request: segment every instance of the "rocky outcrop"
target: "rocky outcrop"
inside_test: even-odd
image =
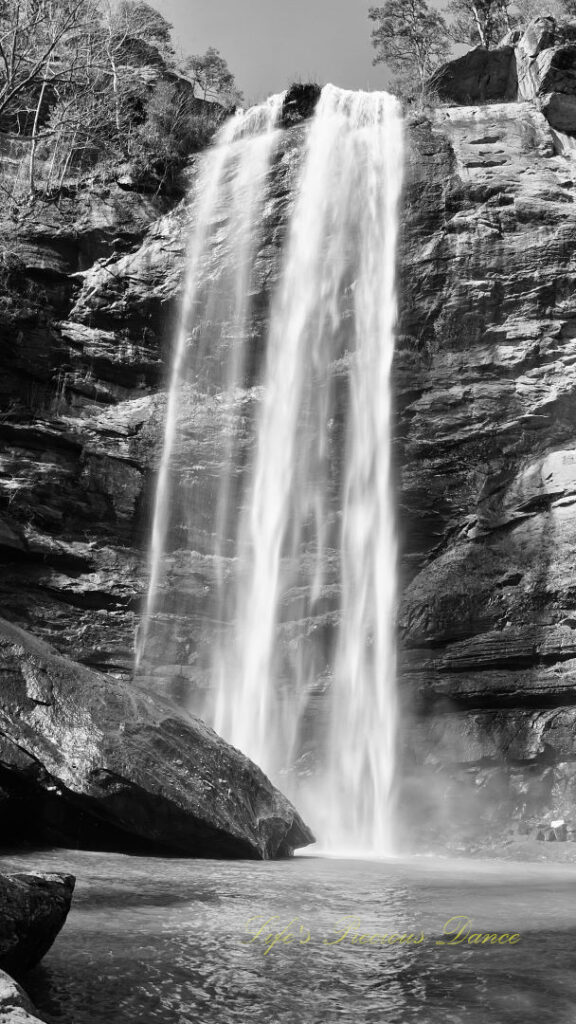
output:
[[[517,83],[513,46],[506,46],[492,51],[478,46],[459,58],[443,65],[430,79],[429,90],[443,100],[464,104],[493,101],[505,98],[512,99],[516,97]]]
[[[17,975],[35,966],[48,951],[63,926],[70,909],[75,881],[71,875],[49,874],[16,874],[12,875],[0,875],[0,969]]]
[[[161,847],[199,856],[226,856],[262,859],[289,855],[296,848],[315,841],[289,802],[271,785],[259,769],[202,723],[151,694],[93,672],[54,654],[46,645],[12,625],[0,621],[0,786],[12,804],[14,831],[62,843],[119,848]]]
[[[489,50],[478,47],[440,67],[430,79],[429,88],[441,101],[465,105],[494,101],[533,100],[543,112],[551,127],[561,132],[576,133],[576,22],[558,26],[552,17],[541,17],[532,22],[524,31],[516,30],[508,35],[500,48]]]
[[[0,971],[0,1024],[42,1024],[33,1005],[21,987],[5,972]]]

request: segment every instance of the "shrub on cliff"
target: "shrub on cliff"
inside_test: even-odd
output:
[[[130,147],[130,159],[134,180],[156,182],[159,189],[171,186],[190,155],[207,147],[225,115],[224,108],[217,104],[199,100],[178,86],[166,81],[159,81],[153,89],[145,109],[145,117],[135,128]]]

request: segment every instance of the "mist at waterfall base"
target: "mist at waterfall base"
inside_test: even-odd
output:
[[[284,98],[281,94],[229,121],[204,161],[194,190],[185,289],[171,378],[153,524],[148,599],[138,638],[138,673],[156,680],[176,674],[188,679],[184,701],[226,739],[253,759],[297,805],[327,849],[384,855],[393,849],[397,719],[394,635],[396,549],[391,472],[391,371],[396,313],[395,256],[402,175],[402,126],[397,99],[385,93],[352,93],[326,85],[309,123],[289,133],[280,129]],[[206,640],[193,639],[199,621]]]

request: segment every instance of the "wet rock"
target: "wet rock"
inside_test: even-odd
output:
[[[0,875],[0,969],[18,974],[36,965],[49,949],[63,926],[70,908],[75,881],[74,876],[57,874],[16,874],[12,875]]]
[[[144,691],[97,674],[54,654],[48,646],[8,623],[0,621],[0,784],[30,817],[33,834],[64,843],[92,845],[96,838],[103,847],[129,849],[133,840],[198,856],[241,857],[260,859],[285,856],[315,840],[290,803],[269,782],[262,772],[237,750],[224,742],[208,726]]]
[[[22,988],[5,972],[0,971],[0,1024],[42,1024],[32,1003]]]
[[[280,122],[283,128],[291,128],[312,116],[321,94],[321,87],[314,83],[295,83],[287,90],[282,107]]]

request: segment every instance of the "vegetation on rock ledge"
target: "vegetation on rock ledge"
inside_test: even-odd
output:
[[[171,41],[171,27],[161,14],[142,0],[0,0],[0,161],[2,190],[11,196],[59,191],[65,182],[95,167],[125,168],[126,176],[135,183],[149,178],[151,189],[170,185],[190,153],[205,146],[227,110],[240,99],[233,76],[219,52],[211,47],[205,54],[178,59]]]

